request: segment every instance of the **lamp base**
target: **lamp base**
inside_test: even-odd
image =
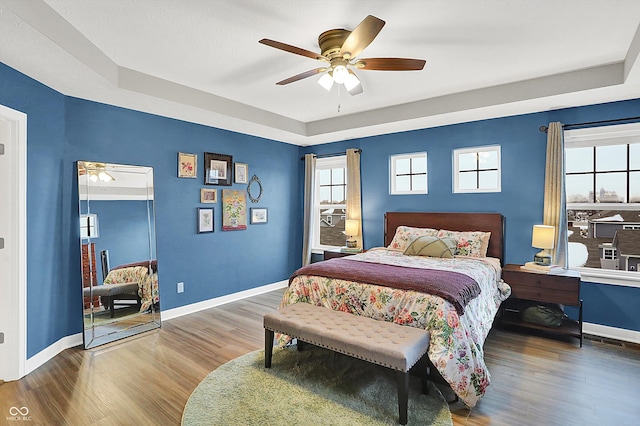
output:
[[[346,247],[349,248],[357,248],[357,240],[353,239],[347,239],[346,242]]]
[[[550,266],[552,257],[545,249],[534,256],[534,260],[535,264],[543,266]]]

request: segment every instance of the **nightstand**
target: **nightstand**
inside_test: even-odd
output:
[[[580,297],[580,276],[578,271],[564,270],[560,273],[540,273],[522,269],[520,265],[508,264],[503,267],[502,274],[503,280],[510,286],[512,291],[510,297],[501,307],[501,314],[500,323],[504,325],[515,325],[526,328],[540,330],[551,333],[573,336],[579,339],[581,348],[583,342],[582,321],[583,303]],[[565,319],[561,327],[546,327],[521,320],[519,310],[509,307],[511,299],[520,299],[548,303],[552,303],[579,307],[579,320]]]
[[[330,250],[324,250],[324,256],[323,260],[330,260],[328,259],[343,257],[361,253],[362,251],[358,253],[359,252],[342,252],[341,249],[332,249]]]

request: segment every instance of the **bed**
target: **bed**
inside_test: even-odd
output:
[[[103,284],[114,286],[129,286],[133,285],[132,289],[129,293],[139,300],[139,312],[143,313],[149,309],[153,305],[159,303],[158,281],[157,274],[157,262],[155,259],[150,261],[144,261],[120,265],[111,269],[104,280]],[[107,310],[109,307],[109,302],[113,317],[113,301],[108,299],[100,301]],[[127,294],[119,294],[112,297],[115,299],[126,299]],[[94,288],[99,288],[103,286],[97,286]]]
[[[293,274],[280,306],[295,303],[307,303],[407,326],[423,328],[431,333],[431,341],[428,354],[431,362],[458,397],[469,407],[475,406],[490,384],[490,375],[484,361],[483,345],[500,305],[510,294],[510,287],[501,280],[501,264],[503,257],[503,216],[497,213],[459,213],[387,212],[385,216],[384,247],[369,249],[364,253],[315,263],[300,269]],[[278,336],[281,346],[290,342],[289,336]]]

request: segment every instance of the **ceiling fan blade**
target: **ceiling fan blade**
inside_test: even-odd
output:
[[[307,78],[312,76],[323,72],[327,70],[327,68],[318,68],[316,69],[310,70],[291,77],[276,83],[278,85],[285,85],[302,79]]]
[[[369,15],[352,31],[343,44],[341,48],[340,54],[347,60],[355,57],[371,43],[386,23],[382,20],[371,15]]]
[[[421,70],[424,68],[426,61],[421,59],[399,58],[367,58],[358,60],[355,64],[357,69],[371,70],[396,71]]]
[[[318,53],[313,52],[297,47],[280,42],[268,39],[260,39],[259,43],[282,50],[288,52],[296,54],[318,60],[327,61],[329,59],[325,57]]]

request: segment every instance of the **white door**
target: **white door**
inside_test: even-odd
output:
[[[8,381],[19,379],[25,375],[26,347],[26,115],[0,105],[0,361],[0,380]]]

